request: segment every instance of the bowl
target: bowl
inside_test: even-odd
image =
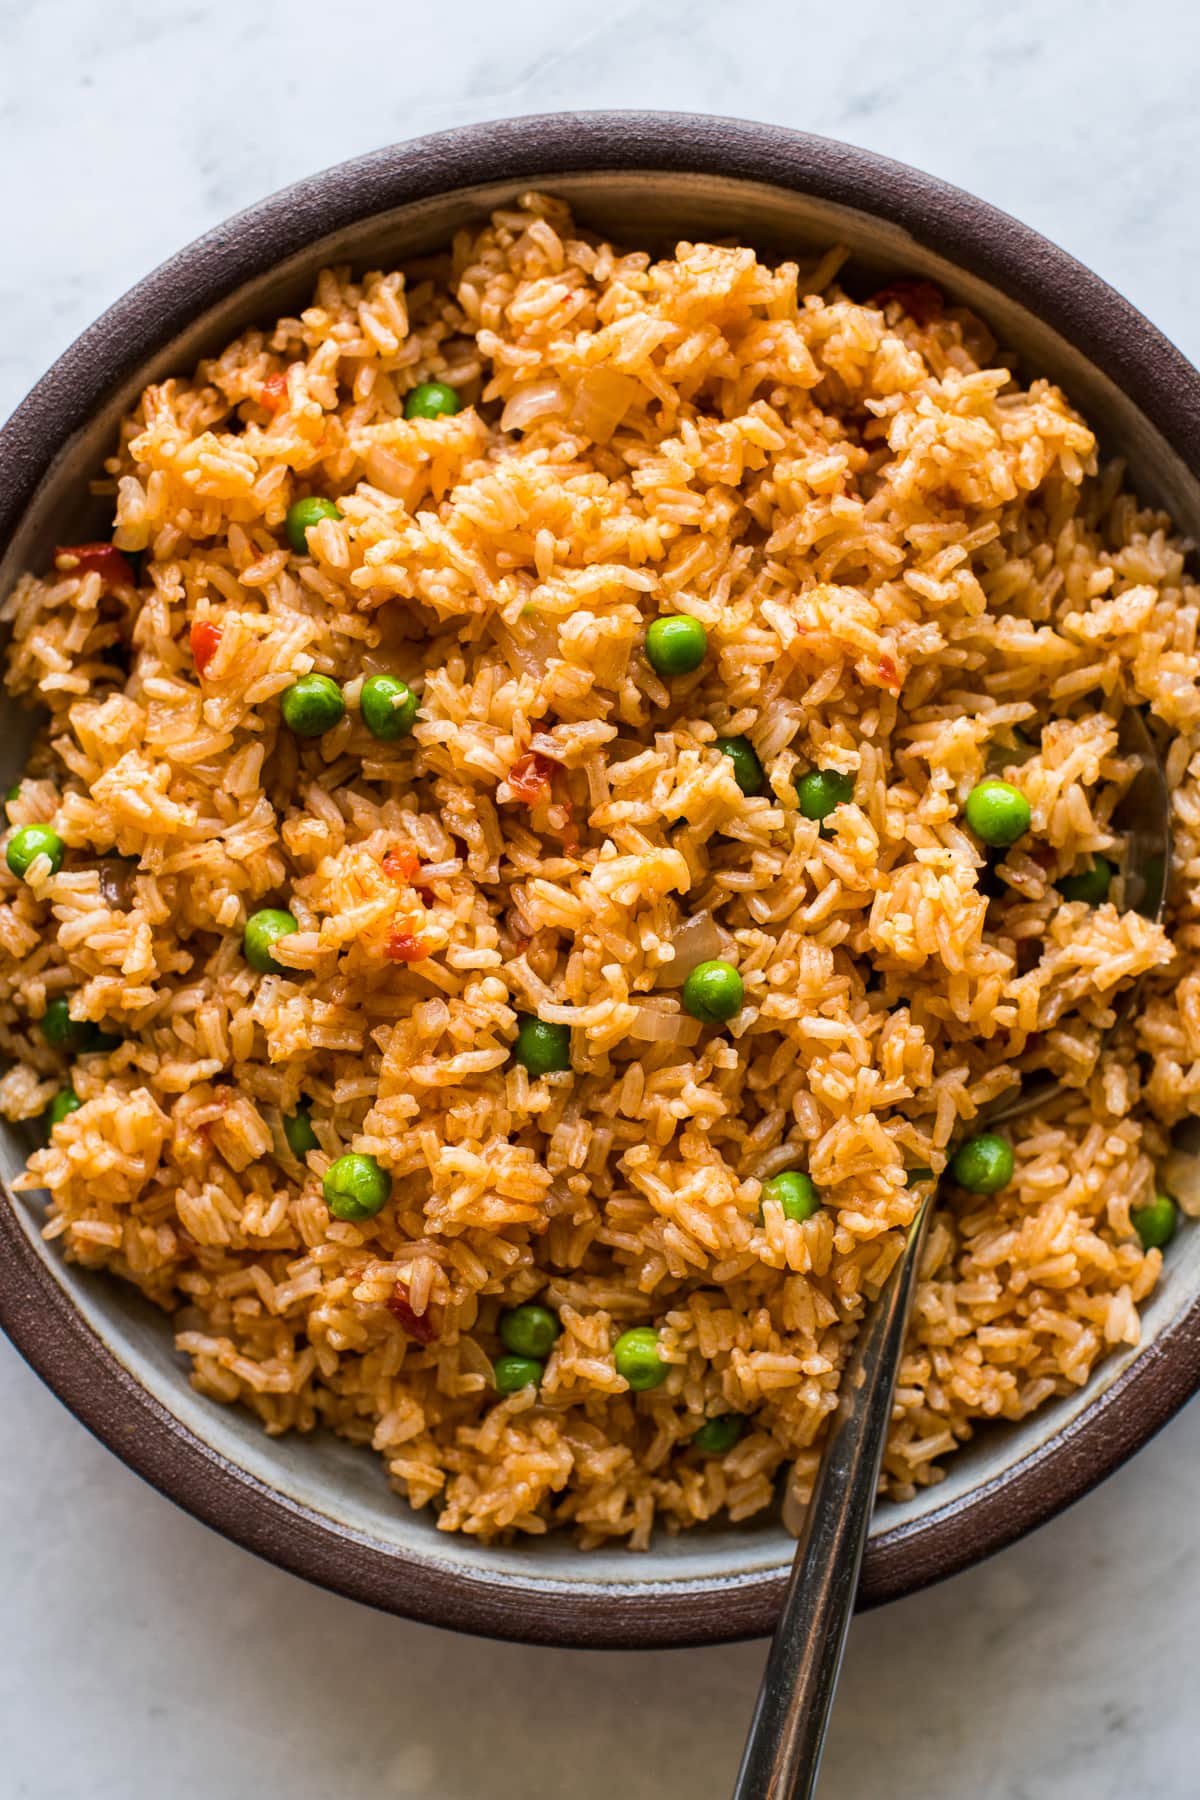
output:
[[[1200,531],[1200,374],[1117,293],[1042,237],[987,205],[928,176],[846,145],[760,124],[716,118],[620,112],[526,118],[459,129],[381,151],[309,178],[251,208],[171,259],[119,301],[61,357],[0,432],[0,593],[21,567],[42,565],[55,543],[101,534],[108,524],[88,497],[87,481],[111,446],[118,417],[145,382],[188,367],[247,325],[296,309],[319,267],[332,260],[377,266],[445,245],[454,231],[531,186],[565,195],[586,225],[625,241],[670,247],[678,237],[733,237],[786,256],[840,241],[852,251],[851,278],[877,285],[896,275],[927,277],[979,312],[1026,365],[1058,380],[1112,450],[1125,454],[1141,497],[1166,505],[1188,536]],[[35,1195],[0,1202],[0,1322],[27,1359],[80,1420],[132,1468],[201,1520],[275,1563],[355,1599],[446,1627],[546,1644],[638,1647],[720,1642],[770,1631],[781,1602],[792,1546],[777,1517],[659,1537],[651,1552],[581,1551],[563,1534],[507,1547],[447,1536],[390,1492],[378,1459],[333,1438],[269,1440],[247,1415],[209,1403],[191,1390],[165,1319],[119,1283],[72,1268],[39,1238],[42,1209]],[[1200,1384],[1200,1232],[1184,1232],[1148,1307],[1140,1347],[1109,1356],[1084,1390],[1048,1405],[1023,1425],[984,1428],[934,1489],[878,1510],[863,1575],[861,1602],[881,1603],[959,1570],[1006,1545],[1078,1497],[1143,1444]],[[30,1145],[9,1127],[0,1139],[0,1173],[11,1182]],[[15,771],[27,721],[10,707],[4,785]]]

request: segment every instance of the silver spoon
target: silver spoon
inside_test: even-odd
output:
[[[791,1577],[765,1669],[734,1792],[734,1800],[807,1800],[813,1795],[873,1511],[896,1382],[922,1250],[937,1190],[932,1182],[908,1231],[904,1252],[866,1316],[844,1369],[836,1408],[809,1504],[800,1510],[789,1491],[783,1517],[798,1536]],[[1121,720],[1120,748],[1139,760],[1138,772],[1114,813],[1113,825],[1125,836],[1125,903],[1156,922],[1162,919],[1170,857],[1170,798],[1158,753],[1141,713],[1130,707]],[[1060,1082],[1038,1075],[986,1108],[978,1123],[990,1125],[1011,1121],[1054,1100],[1063,1090]],[[1115,1006],[1114,1027],[1131,1014],[1139,984],[1135,982]]]

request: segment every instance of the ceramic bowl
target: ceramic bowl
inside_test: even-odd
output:
[[[86,485],[113,440],[118,416],[145,381],[185,369],[246,326],[296,309],[324,263],[384,266],[446,244],[454,231],[531,186],[565,195],[586,225],[634,244],[669,247],[680,237],[730,237],[791,257],[840,241],[852,251],[849,279],[877,284],[896,275],[928,277],[977,310],[1030,368],[1054,377],[1128,464],[1142,497],[1164,503],[1191,537],[1200,528],[1200,376],[1115,291],[1038,235],[982,202],[917,172],[844,145],[754,123],[688,116],[618,113],[529,118],[461,129],[379,152],[302,181],[200,239],[131,290],[63,355],[0,433],[0,593],[21,567],[42,565],[53,544],[105,532]],[[72,1268],[40,1240],[41,1204],[29,1195],[0,1202],[0,1324],[61,1399],[126,1463],[191,1512],[249,1549],[345,1595],[444,1626],[531,1641],[580,1645],[644,1646],[712,1642],[769,1631],[782,1595],[792,1545],[776,1518],[660,1535],[651,1552],[579,1551],[567,1535],[502,1547],[444,1535],[389,1490],[378,1458],[332,1439],[268,1439],[248,1416],[195,1395],[164,1318],[122,1285]],[[1141,1346],[1110,1356],[1083,1390],[1049,1405],[1020,1427],[987,1428],[949,1466],[946,1480],[909,1503],[880,1506],[865,1566],[861,1599],[876,1604],[960,1569],[1017,1538],[1084,1492],[1148,1439],[1200,1383],[1200,1232],[1183,1232],[1145,1316]],[[0,786],[16,771],[28,721],[10,707],[1,744]],[[0,1172],[11,1181],[29,1145],[8,1129],[0,1146]]]

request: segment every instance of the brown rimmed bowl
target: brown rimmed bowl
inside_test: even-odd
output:
[[[800,257],[837,241],[851,248],[848,283],[925,276],[977,310],[1029,369],[1054,377],[1100,432],[1107,451],[1124,453],[1142,497],[1166,505],[1189,537],[1200,528],[1200,376],[1151,325],[1105,283],[1041,237],[988,205],[919,172],[840,143],[743,121],[669,114],[603,113],[526,118],[459,129],[378,152],[312,177],[256,205],[175,256],[120,300],[61,357],[0,432],[0,594],[22,567],[42,566],[53,544],[105,532],[86,486],[114,439],[117,418],[143,383],[185,369],[247,326],[295,309],[326,262],[379,266],[444,246],[454,231],[531,186],[565,195],[584,223],[627,243],[668,248],[680,237],[735,237],[767,252]],[[652,1552],[580,1551],[564,1535],[501,1548],[438,1533],[429,1513],[415,1514],[389,1490],[379,1460],[332,1438],[269,1440],[248,1415],[207,1402],[191,1390],[164,1318],[121,1284],[71,1268],[41,1238],[37,1196],[0,1198],[0,1323],[35,1369],[86,1426],[159,1490],[238,1543],[321,1585],[387,1610],[451,1628],[533,1642],[621,1648],[709,1643],[768,1632],[780,1603],[792,1546],[776,1519],[661,1536]],[[1185,1231],[1173,1246],[1137,1350],[1111,1355],[1081,1392],[1052,1403],[1020,1427],[988,1427],[951,1463],[946,1481],[907,1504],[880,1507],[866,1561],[861,1602],[873,1606],[957,1571],[1010,1543],[1083,1494],[1148,1440],[1200,1385],[1200,1232]],[[28,722],[10,706],[0,747],[0,787],[13,777]],[[11,1182],[30,1145],[8,1127],[0,1135],[0,1173]]]

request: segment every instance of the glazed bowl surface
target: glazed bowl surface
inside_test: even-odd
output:
[[[1190,538],[1200,531],[1200,374],[1120,296],[1045,239],[987,205],[928,176],[842,144],[744,121],[666,114],[613,113],[535,117],[475,126],[390,148],[309,178],[253,207],[172,258],[124,297],[62,356],[0,432],[0,593],[22,568],[42,566],[55,544],[106,534],[109,522],[87,493],[123,411],[146,381],[185,369],[246,327],[297,309],[322,265],[389,266],[446,245],[454,231],[532,187],[564,196],[585,226],[630,245],[669,250],[679,238],[730,238],[799,260],[837,242],[850,249],[845,283],[862,294],[897,276],[928,278],[980,313],[1023,369],[1053,377],[1099,432],[1104,450],[1124,455],[1140,496],[1166,506]],[[32,1365],[85,1424],[153,1485],[235,1541],[316,1582],[379,1607],[453,1628],[535,1642],[634,1647],[715,1642],[769,1631],[781,1599],[793,1545],[777,1516],[658,1537],[651,1552],[581,1551],[564,1535],[499,1547],[438,1533],[430,1512],[414,1513],[388,1488],[380,1461],[333,1438],[268,1439],[249,1415],[208,1402],[191,1390],[166,1319],[120,1283],[73,1269],[39,1236],[44,1211],[36,1195],[0,1199],[0,1322]],[[1013,1541],[1085,1492],[1147,1440],[1200,1384],[1200,1232],[1184,1230],[1143,1318],[1142,1344],[1108,1358],[1085,1388],[1046,1407],[1021,1426],[986,1427],[951,1463],[945,1481],[907,1503],[880,1506],[860,1590],[863,1604],[880,1603],[954,1572]],[[17,772],[31,723],[8,702],[0,742],[0,787]],[[0,1134],[0,1174],[11,1183],[31,1144],[8,1126]]]

